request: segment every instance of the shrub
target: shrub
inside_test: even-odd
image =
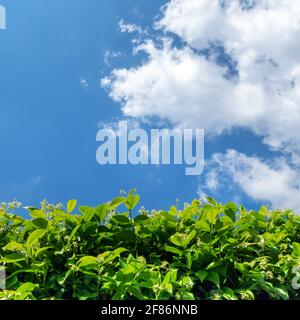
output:
[[[154,211],[150,213],[143,208],[133,215],[132,211],[139,203],[139,196],[132,191],[98,207],[78,206],[79,214],[74,214],[77,205],[75,200],[70,200],[65,210],[60,206],[53,206],[43,203],[40,209],[26,207],[32,219],[27,220],[15,214],[8,206],[2,205],[0,212],[0,262],[6,270],[6,290],[0,290],[0,299],[81,299],[226,299],[297,299],[299,292],[291,286],[294,277],[293,267],[300,265],[300,218],[291,211],[268,211],[264,206],[258,211],[248,211],[242,206],[238,207],[234,203],[220,204],[208,197],[206,203],[196,199],[181,210],[174,206],[168,211]]]

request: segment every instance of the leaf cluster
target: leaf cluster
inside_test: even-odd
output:
[[[149,212],[144,209],[134,212],[140,199],[134,190],[97,207],[77,206],[76,200],[69,200],[65,209],[55,206],[36,208],[27,208],[32,219],[24,219],[3,206],[0,211],[0,263],[6,270],[6,288],[0,291],[0,299],[27,300],[73,299],[77,300],[116,299],[168,300],[219,299],[233,300],[242,299],[297,299],[300,293],[291,285],[294,277],[293,268],[300,265],[300,217],[290,211],[269,211],[264,206],[258,211],[249,211],[233,203],[221,204],[209,197],[205,202],[196,199],[181,210],[175,205],[167,211],[155,211]]]

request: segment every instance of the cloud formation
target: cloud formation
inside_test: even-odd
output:
[[[271,163],[265,163],[261,160],[255,157],[249,157],[234,150],[229,150],[224,154],[214,154],[211,164],[215,166],[208,176],[207,182],[207,186],[209,190],[217,188],[222,189],[229,179],[238,185],[243,191],[254,199],[260,201],[268,200],[271,204],[273,208],[291,208],[300,209],[300,173],[290,168],[285,159],[281,158]],[[211,178],[214,177],[213,184]]]
[[[261,136],[268,147],[283,152],[294,161],[294,166],[299,166],[300,143],[300,59],[299,55],[300,45],[300,2],[292,0],[258,0],[254,1],[226,0],[171,0],[162,8],[162,18],[155,23],[155,27],[162,35],[159,40],[146,39],[134,49],[142,51],[148,56],[139,66],[128,69],[114,69],[110,76],[102,79],[102,85],[108,89],[112,99],[122,104],[122,110],[125,115],[137,118],[145,118],[153,116],[169,120],[174,126],[205,128],[206,132],[216,135],[236,127],[244,127]],[[292,185],[284,181],[295,177],[290,173],[297,169],[287,165],[270,177],[278,179],[277,174],[282,176],[282,180],[276,184],[280,192],[283,185]],[[276,205],[271,188],[269,193],[263,193],[266,198]],[[181,41],[180,45],[175,45],[174,35]],[[246,192],[255,198],[254,192],[247,188]],[[260,176],[256,176],[259,185]]]

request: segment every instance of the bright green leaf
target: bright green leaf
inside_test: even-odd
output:
[[[208,223],[202,220],[200,220],[196,222],[195,225],[196,228],[202,231],[209,232],[210,232],[210,227]]]
[[[184,247],[187,247],[188,245],[193,239],[196,235],[198,233],[194,230],[190,232],[188,236],[184,239],[182,243]]]
[[[69,200],[67,204],[67,207],[68,213],[72,213],[76,207],[77,203],[77,201],[73,199],[71,200]]]
[[[125,204],[128,209],[131,210],[136,207],[140,199],[140,196],[138,195],[131,194],[127,196],[126,202]]]
[[[300,243],[294,242],[293,242],[292,246],[293,244],[293,256],[298,257],[300,256]]]
[[[32,246],[38,242],[47,232],[47,230],[39,229],[37,229],[31,233],[27,239],[26,244],[28,247]]]
[[[23,255],[15,253],[11,253],[13,254],[9,254],[5,256],[1,259],[0,260],[1,261],[5,263],[11,263],[23,261],[25,260],[25,257]]]
[[[98,217],[100,221],[101,222],[102,222],[106,219],[108,212],[109,207],[108,206],[107,204],[103,204],[101,205],[96,207],[95,212],[95,213]]]
[[[117,197],[110,202],[110,207],[113,209],[115,209],[122,204],[126,202],[126,198],[121,196]]]
[[[79,210],[83,215],[83,217],[86,222],[90,222],[93,217],[94,213],[95,213],[95,209],[91,207],[87,206],[79,206]]]
[[[78,267],[80,268],[84,268],[91,269],[97,267],[98,263],[97,258],[92,256],[83,256],[78,262]]]
[[[174,253],[180,255],[184,254],[183,253],[182,251],[177,248],[170,246],[165,246],[165,250],[169,252]]]
[[[30,282],[29,282],[22,284],[16,291],[16,293],[20,294],[27,293],[31,293],[36,287],[37,286]]]
[[[216,225],[216,217],[217,219],[218,212],[217,208],[213,207],[211,207],[207,209],[206,214],[207,212],[207,217],[209,222],[214,225],[215,223]]]

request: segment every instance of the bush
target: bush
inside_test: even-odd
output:
[[[132,211],[139,203],[139,196],[132,191],[96,208],[84,206],[78,206],[79,214],[74,214],[77,205],[75,200],[70,200],[65,210],[60,206],[53,206],[43,202],[41,208],[26,208],[32,218],[27,220],[13,213],[12,205],[2,205],[0,212],[0,263],[4,266],[6,273],[6,290],[0,290],[0,299],[81,299],[229,299],[297,299],[299,293],[295,288],[297,278],[294,267],[300,265],[300,217],[289,211],[268,211],[264,206],[258,211],[247,211],[243,206],[237,207],[234,203],[220,204],[208,197],[205,203],[200,200],[195,200],[180,210],[174,205],[169,211],[153,211],[149,213],[143,207],[132,219]]]

